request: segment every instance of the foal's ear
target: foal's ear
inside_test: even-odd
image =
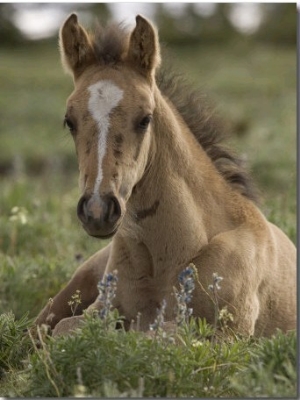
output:
[[[160,64],[160,51],[157,31],[149,21],[139,15],[136,18],[136,26],[131,35],[130,39],[127,59],[133,67],[138,69],[138,71],[148,78],[150,79],[154,76],[155,70]]]
[[[72,73],[75,79],[81,74],[84,68],[95,60],[95,57],[92,44],[88,34],[82,26],[78,22],[77,15],[73,13],[68,18],[63,25],[60,31],[59,42],[62,62],[64,67],[67,71]]]

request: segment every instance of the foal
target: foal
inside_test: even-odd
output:
[[[208,322],[213,323],[215,310],[206,290],[215,271],[224,278],[218,299],[220,308],[226,307],[233,316],[232,329],[243,335],[271,335],[278,327],[284,331],[296,328],[296,248],[281,230],[266,220],[252,200],[252,194],[247,176],[232,155],[217,144],[218,134],[201,105],[196,109],[195,104],[177,102],[166,82],[158,82],[156,77],[160,61],[160,51],[157,32],[150,22],[140,16],[136,16],[136,26],[130,35],[119,27],[109,28],[91,37],[79,23],[76,15],[72,14],[65,22],[60,33],[60,45],[63,64],[73,77],[75,88],[67,103],[65,122],[74,139],[79,164],[81,197],[77,209],[79,219],[89,235],[101,238],[112,238],[110,244],[98,252],[78,268],[68,285],[40,312],[36,324],[46,323],[53,329],[58,324],[66,332],[73,319],[68,302],[76,290],[80,290],[82,302],[79,312],[88,307],[99,309],[97,283],[105,273],[118,270],[118,285],[113,305],[125,319],[125,328],[140,314],[140,329],[148,330],[163,300],[167,302],[165,320],[174,321],[175,299],[173,293],[180,272],[191,262],[196,266],[201,285],[196,284],[191,303],[194,317],[206,317]]]

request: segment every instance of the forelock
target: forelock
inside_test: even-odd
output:
[[[128,27],[121,23],[119,24],[113,23],[104,28],[99,24],[98,25],[95,31],[93,39],[93,45],[96,58],[99,63],[106,65],[112,65],[117,64],[123,61],[128,49],[129,39],[129,32]]]

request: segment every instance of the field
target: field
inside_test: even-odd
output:
[[[181,344],[176,346],[159,333],[154,341],[135,333],[123,335],[89,320],[84,331],[72,339],[46,340],[43,348],[37,352],[32,341],[22,333],[42,307],[66,282],[80,263],[105,244],[86,235],[77,220],[76,207],[79,196],[77,166],[72,139],[62,127],[66,99],[72,89],[72,81],[61,69],[58,52],[55,44],[42,44],[12,49],[0,49],[0,183],[1,187],[0,204],[0,396],[58,396],[91,395],[108,397],[131,396],[192,396],[196,397],[241,396],[296,396],[296,334],[283,335],[279,332],[274,338],[257,340],[236,339],[229,343],[213,343],[206,340],[210,333],[209,327],[204,324],[201,329],[191,326],[180,332]],[[296,244],[296,53],[294,48],[269,47],[246,42],[238,42],[234,47],[190,47],[170,49],[175,65],[186,74],[191,83],[205,90],[214,101],[232,132],[231,143],[246,159],[261,192],[261,208],[267,217],[280,226]],[[90,359],[83,356],[88,353],[93,355]]]

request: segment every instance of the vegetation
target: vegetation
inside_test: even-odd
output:
[[[274,396],[294,397],[296,393],[296,333],[283,334],[279,331],[272,338],[252,340],[240,338],[233,339],[229,342],[212,340],[213,329],[203,321],[197,322],[192,319],[190,323],[181,325],[174,334],[167,334],[159,327],[153,337],[134,331],[127,332],[115,329],[115,324],[119,319],[117,314],[110,312],[105,320],[88,316],[82,326],[71,336],[63,336],[45,339],[40,332],[41,348],[37,348],[33,340],[23,334],[24,320],[16,322],[11,314],[2,314],[0,321],[0,328],[3,338],[1,344],[1,395],[16,397],[141,397],[257,397]]]
[[[77,187],[77,168],[72,139],[62,128],[65,100],[72,90],[72,80],[62,72],[56,46],[37,44],[10,50],[0,50],[0,104],[1,108],[0,131],[0,174],[1,186],[0,209],[0,315],[0,395],[14,397],[27,396],[96,396],[109,397],[134,396],[255,397],[296,396],[296,333],[285,335],[279,332],[271,338],[254,339],[232,338],[227,341],[211,340],[215,330],[204,322],[180,325],[175,332],[165,335],[161,329],[154,337],[135,332],[124,333],[122,329],[115,331],[114,325],[119,316],[113,313],[108,313],[109,323],[104,324],[102,319],[89,318],[73,337],[48,338],[41,332],[41,348],[24,331],[41,308],[65,283],[79,264],[105,244],[87,236],[81,228],[76,217],[76,206],[79,195]],[[262,193],[262,211],[296,242],[296,76],[295,49],[270,47],[239,41],[235,46],[225,47],[187,46],[170,50],[180,70],[185,71],[189,80],[204,88],[215,101],[233,135],[231,142],[247,159]]]

